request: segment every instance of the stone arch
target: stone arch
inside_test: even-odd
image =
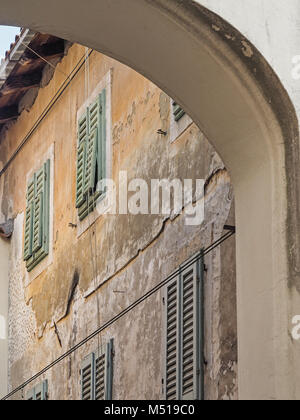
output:
[[[293,304],[298,301],[299,280],[297,272],[298,225],[299,221],[297,203],[299,181],[295,169],[298,163],[298,124],[293,105],[277,77],[266,61],[250,42],[220,17],[191,0],[90,0],[85,8],[80,0],[52,0],[41,5],[35,0],[2,0],[0,6],[0,23],[25,27],[48,33],[89,46],[126,64],[150,79],[183,106],[217,150],[231,173],[236,199],[237,237],[238,334],[239,338],[239,398],[293,398],[297,396],[296,370],[296,352],[288,334],[289,322]]]

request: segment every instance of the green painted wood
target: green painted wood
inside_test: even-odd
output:
[[[179,297],[178,292],[178,276],[166,287],[166,296],[165,300],[166,308],[165,324],[166,322],[165,345],[166,356],[165,379],[165,396],[166,400],[174,400],[178,399],[178,354],[179,356],[178,347],[179,342],[178,331],[178,301]]]
[[[173,102],[173,113],[175,121],[177,122],[185,115],[185,111],[174,101]]]
[[[88,109],[87,109],[84,115],[79,119],[78,126],[78,145],[79,147],[81,143],[86,141],[87,138],[89,133],[89,120]]]
[[[165,394],[166,400],[200,400],[204,399],[204,285],[204,263],[202,253],[198,260],[189,267],[184,269],[188,261],[183,264],[178,276],[166,287],[166,333],[165,331],[166,353]]]
[[[96,168],[98,148],[98,128],[92,132],[94,133],[89,135],[86,148],[86,155],[84,173],[83,192],[86,197],[89,193],[90,198],[94,194],[95,190],[96,182]]]
[[[34,194],[32,204],[33,209],[32,212],[32,225],[31,229],[32,247],[32,252],[30,257],[26,261],[27,270],[30,272],[49,254],[49,232],[50,210],[50,160],[48,160],[38,172],[34,176]],[[26,223],[25,225],[25,233],[26,231]],[[26,235],[24,239],[28,239]]]
[[[104,89],[93,104],[88,107],[86,113],[80,120],[78,126],[78,140],[77,163],[76,196],[76,207],[78,211],[79,220],[82,221],[95,209],[97,202],[100,196],[106,192],[101,189],[97,190],[98,182],[106,178],[106,90]]]
[[[81,399],[86,401],[89,400],[94,400],[95,398],[95,384],[94,380],[95,376],[95,355],[96,354],[92,353],[86,357],[82,362],[81,367]]]
[[[111,340],[106,344],[105,344],[84,359],[81,366],[81,400],[112,400],[113,372],[113,340]]]
[[[113,377],[113,362],[114,342],[112,338],[107,344],[106,352],[105,365],[106,363],[105,382],[105,400],[112,400]]]
[[[86,199],[85,195],[84,194],[84,178],[85,170],[86,148],[86,140],[81,142],[80,141],[77,152],[77,169],[76,190],[76,208],[80,207],[85,203]]]
[[[106,174],[107,168],[107,158],[106,149],[107,145],[106,144],[107,140],[106,131],[107,133],[106,126],[106,90],[104,89],[100,96],[100,105],[101,109],[100,116],[99,139],[99,144],[98,149],[100,152],[98,158],[98,172],[99,174],[98,181],[106,179],[107,173]],[[105,190],[100,190],[101,194],[105,193]]]
[[[26,400],[31,401],[35,400],[35,392],[34,388],[32,389],[31,390],[27,392],[26,396]]]
[[[29,259],[32,255],[32,242],[33,236],[32,238],[33,216],[33,212],[34,190],[34,177],[29,183],[27,189],[27,201],[25,217],[24,243],[24,261],[28,261]]]
[[[32,389],[26,394],[26,400],[36,401],[40,401],[47,400],[48,398],[48,381],[46,380],[36,386]]]

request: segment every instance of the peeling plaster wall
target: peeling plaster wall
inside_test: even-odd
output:
[[[169,178],[198,178],[207,180],[205,203],[205,223],[198,227],[186,226],[184,215],[172,219],[161,216],[119,216],[103,215],[77,239],[76,229],[69,228],[69,223],[76,223],[77,217],[75,205],[76,155],[76,118],[78,110],[86,100],[85,71],[81,71],[6,172],[1,200],[4,217],[15,217],[15,229],[12,239],[10,259],[9,326],[9,381],[11,390],[40,370],[138,298],[171,273],[182,263],[202,248],[208,246],[222,235],[224,224],[234,224],[234,210],[233,193],[229,175],[219,158],[197,127],[193,124],[172,144],[168,136],[157,135],[157,129],[170,130],[170,99],[150,82],[128,68],[101,54],[93,53],[89,65],[89,81],[91,93],[108,71],[112,70],[112,178],[118,183],[119,171],[127,170],[129,179],[140,178],[147,180]],[[163,358],[163,309],[162,290],[105,331],[99,339],[104,341],[114,337],[115,345],[113,399],[163,399],[162,378],[164,369]],[[238,394],[236,379],[237,365],[236,330],[235,246],[233,238],[207,257],[205,282],[206,340],[206,399],[236,399]],[[55,177],[53,212],[54,217],[53,263],[28,285],[26,282],[26,269],[22,258],[24,214],[26,203],[26,175],[34,165],[35,161],[43,156],[54,142],[54,167]],[[31,110],[22,114],[17,122],[7,130],[0,144],[0,159],[7,160],[62,82],[64,72],[69,74],[86,50],[75,44],[58,67],[50,84],[41,89]],[[80,399],[79,371],[81,360],[98,346],[96,338],[47,373],[50,399]],[[104,283],[97,293],[91,293],[95,286]],[[98,322],[97,299],[100,310],[100,319]]]

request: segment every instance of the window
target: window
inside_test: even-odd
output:
[[[48,398],[48,382],[47,380],[33,388],[31,391],[29,391],[26,397],[26,400],[47,400]]]
[[[102,190],[97,191],[97,183],[106,178],[106,90],[104,89],[95,102],[87,108],[86,113],[79,119],[78,127],[77,171],[76,196],[76,207],[78,210],[79,219],[82,220],[90,213],[94,210],[97,200],[106,192]]]
[[[113,340],[110,340],[107,344],[97,351],[89,355],[83,360],[81,368],[81,400],[112,400],[112,389],[113,367]]]
[[[25,222],[24,245],[24,259],[28,272],[32,271],[34,267],[40,263],[49,253],[49,218],[50,196],[50,160],[47,161],[40,170],[36,172],[30,181],[27,188],[27,200]]]
[[[165,301],[166,315],[166,331],[165,333],[166,355],[165,392],[166,396],[166,400],[193,400],[204,399],[203,382],[204,384],[204,370],[203,355],[204,331],[203,286],[204,268],[203,259],[202,255],[192,264],[188,268],[186,263],[182,266],[177,277],[169,283],[166,289],[166,297]]]
[[[170,98],[170,139],[171,143],[172,143],[178,139],[187,129],[192,123],[191,119],[181,107],[177,103],[177,102]]]
[[[173,102],[173,113],[175,121],[177,122],[185,115],[185,111],[174,101]]]

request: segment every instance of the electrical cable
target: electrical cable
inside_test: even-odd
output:
[[[180,274],[184,270],[189,267],[219,246],[235,234],[235,230],[231,230],[216,241],[207,248],[198,253],[190,260],[182,265],[179,269],[174,272],[164,280],[158,284],[152,289],[129,306],[104,324],[99,328],[61,356],[35,375],[21,385],[16,388],[1,400],[7,400],[18,392],[23,390],[28,385],[37,379],[42,375],[48,371],[81,347],[98,335],[103,331],[120,319],[158,291],[165,286]]]
[[[84,55],[73,69],[67,79],[63,83],[44,110],[40,115],[37,120],[33,126],[29,131],[15,151],[3,167],[0,173],[0,178],[4,174],[10,165],[14,160],[24,146],[49,113],[53,107],[68,87],[84,65],[86,58],[86,53]],[[90,50],[89,56],[91,55],[94,50]]]
[[[27,45],[23,42],[21,40],[21,44],[26,48],[29,50],[39,58],[46,63],[55,70],[56,70],[56,66],[54,65],[38,53],[33,49]],[[70,77],[66,74],[66,73],[59,69],[58,71],[62,73],[62,74],[68,78]]]

